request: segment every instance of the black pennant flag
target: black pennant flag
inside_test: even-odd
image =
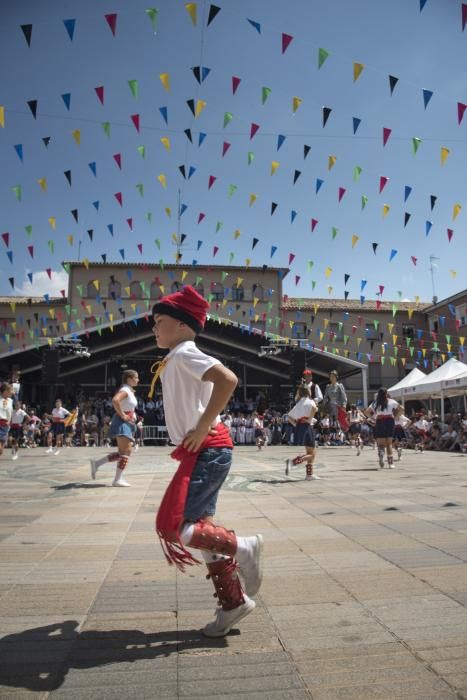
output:
[[[38,100],[31,100],[27,102],[29,108],[34,118],[35,119],[36,119],[37,111]]]
[[[390,75],[389,76],[390,93],[392,96],[395,87],[397,84],[399,79],[397,77]]]
[[[32,26],[34,25],[30,24],[26,24],[24,25],[20,25],[22,30],[28,46],[29,47],[31,46]]]
[[[207,23],[208,27],[218,14],[220,12],[221,8],[215,5],[211,4],[209,11]]]
[[[323,107],[322,109],[323,119],[323,128],[325,127],[329,117],[332,111],[332,108],[327,107]]]

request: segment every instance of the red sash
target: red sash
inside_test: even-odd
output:
[[[339,406],[337,408],[337,419],[343,431],[348,431],[350,426],[348,421],[347,414],[347,413],[343,407]]]
[[[180,461],[179,467],[166,490],[158,510],[155,527],[160,540],[163,551],[169,564],[174,564],[183,572],[185,565],[192,565],[200,562],[194,558],[181,542],[179,531],[184,519],[185,507],[191,475],[196,464],[200,451],[213,447],[223,447],[232,448],[233,444],[228,430],[222,422],[214,426],[218,434],[213,436],[208,435],[202,444],[199,452],[190,452],[180,445],[170,454],[173,459]]]

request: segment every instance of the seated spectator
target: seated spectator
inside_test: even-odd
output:
[[[458,437],[458,433],[457,432],[452,425],[449,425],[446,431],[441,435],[440,442],[440,450],[449,450],[454,447]]]

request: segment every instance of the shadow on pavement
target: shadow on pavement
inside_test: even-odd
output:
[[[206,649],[227,647],[228,643],[225,638],[209,639],[203,636],[199,628],[179,631],[165,631],[147,634],[139,630],[116,630],[106,631],[88,630],[78,633],[78,621],[68,620],[61,623],[26,630],[22,632],[5,636],[0,641],[0,685],[37,691],[51,691],[59,688],[63,684],[69,669],[89,669],[109,664],[135,662],[145,659],[154,659],[159,656],[165,656],[193,648]],[[239,634],[239,630],[232,630],[231,635]]]
[[[76,489],[89,489],[104,488],[108,488],[108,484],[99,483],[95,483],[91,484],[76,482],[72,482],[70,483],[64,484],[57,486],[52,486],[51,488],[56,491]]]

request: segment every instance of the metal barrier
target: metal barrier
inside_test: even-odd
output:
[[[150,442],[156,442],[165,445],[169,444],[169,440],[168,431],[166,426],[157,426],[143,425],[143,443]]]

